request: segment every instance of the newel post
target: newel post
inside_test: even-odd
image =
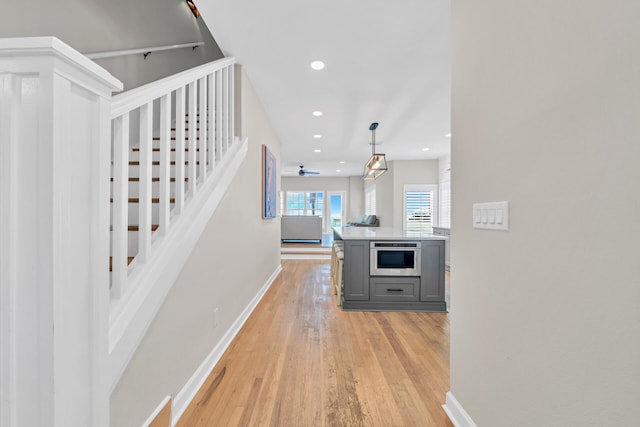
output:
[[[59,40],[51,37],[0,39],[0,426],[109,426],[109,385],[107,380],[109,279],[108,272],[109,238],[110,114],[112,92],[122,90],[122,84],[103,69]]]

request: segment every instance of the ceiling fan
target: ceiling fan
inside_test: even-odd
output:
[[[309,171],[305,169],[303,165],[299,165],[300,169],[299,168],[298,175],[300,176],[313,175],[317,175],[321,173],[319,172]]]

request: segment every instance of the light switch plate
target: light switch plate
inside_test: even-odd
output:
[[[473,227],[477,229],[498,230],[505,231],[509,231],[509,205],[508,201],[502,201],[498,202],[474,203],[473,206]]]

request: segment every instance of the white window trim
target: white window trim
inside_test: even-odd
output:
[[[438,227],[450,228],[451,224],[451,173],[449,169],[440,175],[439,204],[439,216]]]
[[[422,191],[431,192],[432,196],[431,205],[432,205],[431,214],[431,227],[437,226],[438,222],[438,211],[439,213],[438,196],[439,193],[437,184],[405,184],[403,188],[402,201],[403,199],[403,230],[407,232],[407,192],[418,191]]]
[[[288,202],[290,194],[304,193],[304,198],[303,209],[301,209],[303,213],[301,216],[311,216],[310,209],[307,208],[307,194],[310,193],[322,194],[322,203],[317,204],[316,208],[316,212],[315,216],[325,217],[326,209],[326,191],[304,190],[295,191],[295,190],[285,192],[283,203],[284,203],[283,215],[291,215],[288,206]],[[296,211],[300,211],[300,209],[296,209]]]

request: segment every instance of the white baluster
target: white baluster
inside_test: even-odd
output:
[[[151,246],[152,194],[152,134],[153,112],[153,102],[150,102],[140,107],[140,109],[139,174],[139,209],[138,252],[137,256],[138,262],[142,264],[146,263],[150,256]]]
[[[206,158],[207,152],[206,148],[207,130],[207,78],[205,77],[198,80],[199,86],[199,108],[198,106],[199,113],[198,118],[199,124],[198,141],[197,145],[199,149],[198,153],[199,165],[199,172],[200,174],[199,179],[200,183],[204,183],[206,179],[207,171]]]
[[[216,125],[215,129],[216,135],[216,159],[219,160],[222,158],[222,145],[223,147],[222,140],[223,136],[222,129],[222,114],[223,110],[222,103],[222,69],[215,72],[216,78]]]
[[[234,111],[235,106],[234,104],[235,92],[234,81],[235,83],[234,69],[234,65],[230,65],[228,68],[229,78],[229,98],[228,96],[229,103],[229,127],[228,125],[229,132],[228,143],[231,144],[233,143],[235,134]]]
[[[171,99],[170,95],[164,95],[160,100],[160,117],[159,172],[159,231],[160,235],[166,235],[169,226],[170,218],[170,174],[171,130]]]
[[[215,168],[216,157],[215,152],[216,148],[215,144],[216,124],[216,102],[215,95],[216,97],[215,82],[215,73],[213,73],[208,75],[208,100],[207,123],[208,128],[207,149],[207,157],[208,169],[212,172]]]
[[[222,114],[223,152],[226,153],[228,149],[229,145],[229,130],[228,126],[229,108],[229,88],[228,71],[228,67],[225,67],[222,71],[223,80],[222,83],[223,87]]]
[[[196,165],[196,147],[197,129],[198,125],[197,120],[197,113],[196,109],[197,105],[197,100],[196,83],[194,81],[188,85],[188,114],[189,118],[188,137],[188,163],[187,167],[188,175],[188,196],[192,198],[195,195],[196,189],[197,170]]]
[[[176,214],[182,213],[184,208],[185,194],[185,122],[186,118],[185,107],[185,89],[182,87],[175,91],[176,95],[175,102],[176,103],[175,124],[176,129],[175,134],[175,164],[174,171],[175,183],[174,181],[175,189],[174,193],[175,201],[175,210]]]
[[[113,160],[112,221],[112,274],[111,278],[112,282],[111,293],[113,298],[120,298],[124,292],[127,280],[128,264],[128,191],[129,163],[129,112],[113,120]]]

